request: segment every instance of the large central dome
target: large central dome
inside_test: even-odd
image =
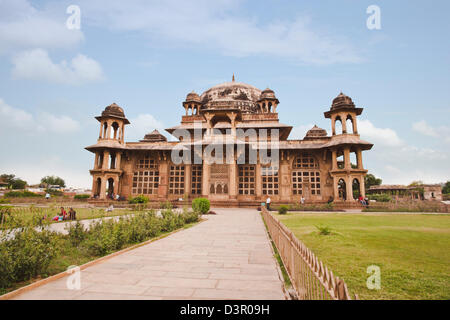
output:
[[[232,82],[227,82],[214,86],[206,91],[200,96],[201,102],[204,106],[204,108],[223,108],[228,107],[241,109],[245,113],[257,112],[258,108],[256,103],[260,98],[262,91],[251,85],[239,82],[231,81]]]

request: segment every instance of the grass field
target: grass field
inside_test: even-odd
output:
[[[360,214],[338,213],[299,213],[291,212],[285,216],[275,215],[303,242],[338,276],[344,279],[351,293],[357,293],[361,299],[450,299],[450,215],[392,214],[376,214],[370,213]],[[366,281],[369,276],[366,268],[371,265],[378,265],[381,270],[381,290],[369,290],[366,286]],[[316,226],[329,226],[333,232],[329,235],[320,235]]]

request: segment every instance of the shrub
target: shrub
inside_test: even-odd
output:
[[[285,205],[281,205],[278,210],[278,212],[281,216],[282,215],[286,214],[289,209],[289,206]]]
[[[8,198],[13,198],[22,197],[20,198],[27,197],[43,197],[43,195],[42,195],[25,190],[23,191],[13,191],[7,192],[4,196]]]
[[[9,199],[5,198],[0,198],[0,204],[9,204],[11,201]]]
[[[133,198],[132,196],[129,200],[129,203],[132,204],[147,204],[149,202],[149,198],[143,195],[139,195]]]
[[[318,225],[314,226],[319,230],[319,234],[322,235],[330,235],[332,232],[330,227],[328,226],[319,226],[321,225],[317,226]]]
[[[46,193],[48,193],[53,196],[62,196],[65,194],[62,191],[53,189],[46,189]]]
[[[376,200],[378,202],[389,202],[393,199],[387,194],[371,194],[373,195],[368,195],[369,200]]]
[[[195,212],[202,214],[207,214],[210,208],[210,202],[208,199],[204,198],[197,198],[192,201],[192,208],[194,211]]]
[[[86,237],[86,231],[83,225],[78,221],[74,224],[69,224],[69,227],[67,228],[68,232],[68,236],[69,240],[74,247],[78,246]]]
[[[0,242],[0,287],[5,288],[9,286],[13,283],[27,280],[47,272],[51,260],[57,255],[58,249],[58,239],[61,238],[57,234],[44,229],[40,231],[33,228],[24,228],[15,233],[14,239]]]
[[[90,198],[90,195],[86,194],[78,194],[74,196],[74,199],[81,200],[85,200]]]

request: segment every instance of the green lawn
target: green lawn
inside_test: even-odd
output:
[[[302,213],[290,212],[285,216],[275,215],[332,270],[334,274],[344,279],[351,293],[357,293],[361,299],[450,299],[450,215],[390,214],[376,214],[370,213],[360,214],[338,213]],[[381,290],[370,290],[365,286],[368,275],[366,271],[369,265],[378,265],[381,269]],[[316,225],[329,226],[332,230],[332,235],[319,235]]]

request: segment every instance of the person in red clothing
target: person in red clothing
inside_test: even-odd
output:
[[[62,219],[65,220],[66,220],[67,213],[64,208],[65,207],[61,207],[60,216],[62,216]]]

